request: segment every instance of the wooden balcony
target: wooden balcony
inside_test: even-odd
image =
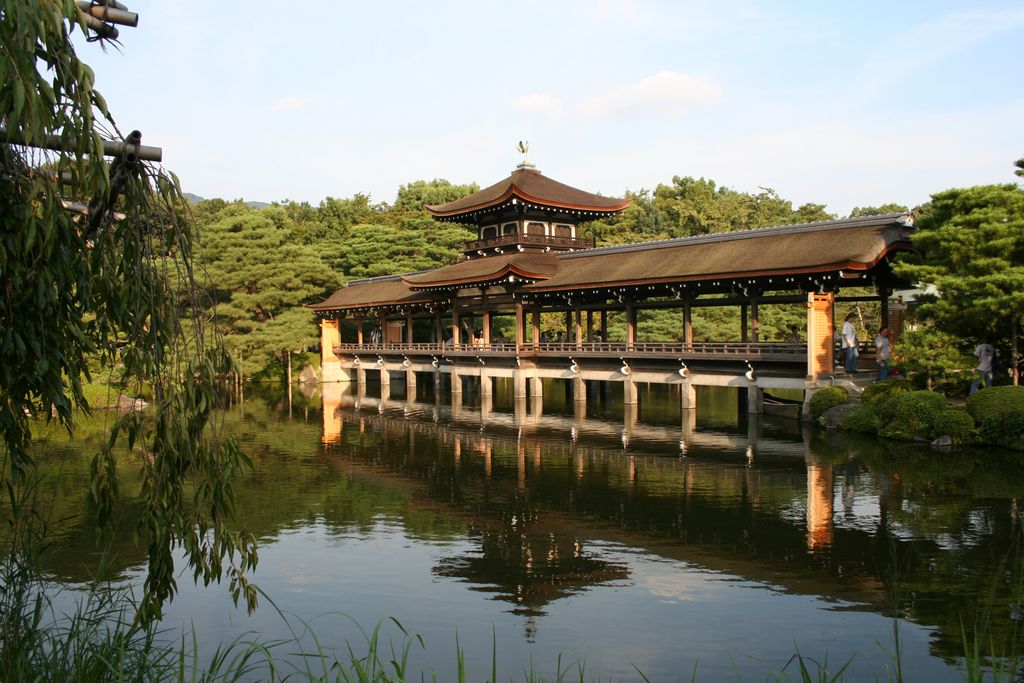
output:
[[[592,248],[594,244],[593,238],[566,237],[513,233],[486,239],[468,242],[464,243],[464,252],[469,253],[499,248],[514,248],[518,246],[533,248],[548,248],[561,251],[576,249]]]

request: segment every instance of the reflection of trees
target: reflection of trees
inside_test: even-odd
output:
[[[541,530],[521,530],[514,527],[473,529],[471,533],[479,541],[479,549],[472,553],[442,560],[433,570],[440,576],[458,578],[474,585],[474,589],[495,593],[497,598],[515,604],[514,613],[542,617],[547,604],[595,585],[628,577],[626,566],[602,560],[597,553],[587,551],[580,540]]]
[[[319,523],[331,533],[372,530],[382,517],[399,520],[410,537],[447,540],[469,535],[478,543],[472,552],[442,560],[434,570],[442,576],[459,578],[537,619],[551,602],[592,586],[626,577],[627,568],[601,555],[599,542],[617,542],[800,593],[853,602],[886,613],[897,605],[914,620],[938,627],[935,650],[949,657],[961,653],[961,625],[985,624],[998,648],[1012,639],[1022,572],[1016,553],[1019,529],[1014,498],[1024,491],[1019,463],[992,452],[950,455],[827,434],[805,443],[790,433],[759,442],[750,468],[743,453],[726,450],[734,435],[715,448],[690,440],[683,459],[675,442],[659,445],[650,439],[626,453],[612,435],[605,444],[582,424],[578,442],[553,429],[538,435],[432,421],[385,411],[384,415],[340,411],[338,438],[325,447],[319,413],[270,409],[260,401],[248,400],[225,415],[225,427],[254,460],[256,472],[236,482],[238,522],[265,542],[288,529]],[[84,504],[89,459],[103,433],[103,420],[84,422],[72,443],[55,430],[36,456],[61,474],[43,482],[40,497],[50,501],[49,518],[71,520],[58,529],[46,569],[62,581],[90,579],[100,552],[94,549],[91,517]],[[833,505],[844,506],[831,527],[832,543],[808,552],[808,467],[833,468],[822,487],[834,489]],[[145,545],[124,532],[113,539],[107,563],[115,579],[142,563]],[[131,526],[135,478],[125,475],[121,517]],[[870,498],[876,518],[858,520],[858,505]],[[826,521],[829,506],[825,494],[814,518]],[[120,464],[131,469],[131,453]]]

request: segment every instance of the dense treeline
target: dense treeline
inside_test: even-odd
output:
[[[463,242],[473,239],[475,234],[464,226],[434,221],[423,206],[450,201],[479,190],[477,184],[459,185],[438,179],[402,185],[393,203],[372,204],[368,195],[359,194],[343,199],[328,197],[316,205],[285,200],[262,208],[251,208],[242,201],[204,200],[192,206],[201,234],[200,263],[219,327],[248,374],[258,373],[274,360],[284,361],[286,352],[302,350],[316,344],[317,332],[312,313],[302,306],[322,300],[346,280],[434,268],[455,262],[461,255]],[[583,233],[593,235],[599,244],[628,243],[836,218],[819,204],[794,205],[767,188],[754,195],[718,185],[712,180],[676,177],[669,184],[629,194],[634,203],[620,216],[582,226]],[[697,312],[694,323],[698,339],[737,339],[740,328],[736,310],[710,309]],[[763,314],[764,338],[782,340],[802,328],[802,312],[767,306]],[[640,334],[647,339],[675,339],[682,329],[678,311],[645,312],[640,321]],[[905,209],[893,205],[855,210],[860,214]],[[624,323],[613,316],[611,337],[624,335]],[[544,322],[555,329],[558,316]]]

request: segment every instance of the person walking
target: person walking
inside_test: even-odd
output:
[[[857,317],[851,311],[846,318],[841,329],[841,337],[842,345],[845,350],[844,370],[849,374],[855,373],[857,369],[858,349],[858,344],[856,328],[853,321]]]
[[[891,343],[889,339],[889,329],[884,327],[880,329],[874,341],[876,352],[876,360],[879,366],[879,370],[876,381],[882,381],[888,379],[889,375],[889,363],[891,355]]]
[[[978,359],[978,364],[975,370],[978,376],[972,383],[969,392],[972,395],[980,389],[982,382],[987,388],[992,386],[993,374],[993,362],[995,351],[993,345],[987,342],[982,342],[976,346],[974,353]]]

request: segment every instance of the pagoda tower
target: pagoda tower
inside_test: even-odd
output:
[[[427,209],[436,220],[455,222],[474,226],[479,239],[465,243],[464,252],[469,259],[528,251],[557,252],[594,247],[593,239],[579,236],[578,224],[619,213],[632,202],[628,199],[602,196],[577,189],[546,177],[525,159],[508,177],[471,195],[441,205],[427,205]]]

